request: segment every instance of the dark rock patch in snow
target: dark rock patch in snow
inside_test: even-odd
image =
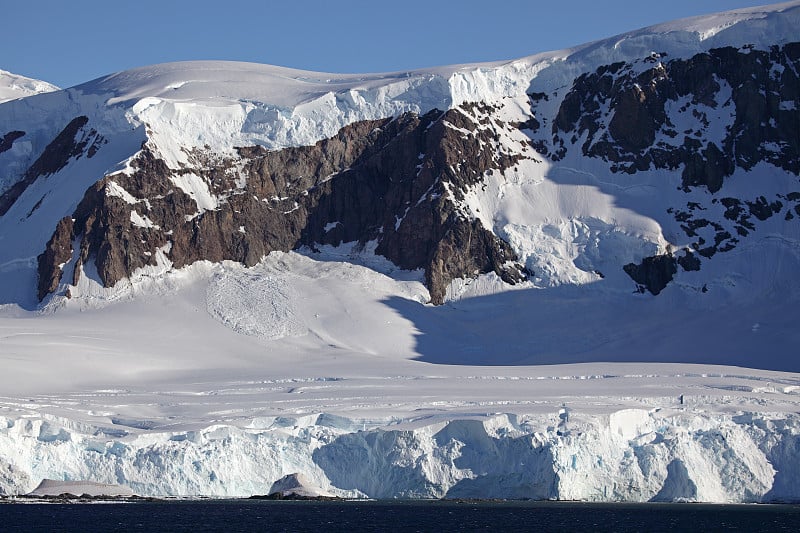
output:
[[[516,283],[526,276],[510,246],[456,206],[469,186],[476,184],[489,169],[503,170],[513,165],[520,157],[488,149],[495,137],[490,128],[477,128],[478,121],[467,113],[474,110],[467,105],[465,110],[433,111],[421,117],[410,112],[394,119],[358,122],[344,128],[334,137],[311,146],[272,151],[257,147],[239,148],[240,159],[215,159],[206,153],[191,154],[198,166],[178,171],[172,170],[145,147],[133,163],[134,173],[109,175],[88,190],[73,215],[75,221],[70,232],[66,223],[57,228],[39,262],[39,298],[58,286],[59,269],[66,256],[67,235],[81,240],[78,265],[94,260],[101,283],[108,287],[142,267],[157,265],[160,250],[176,268],[201,260],[233,260],[252,266],[273,250],[287,251],[306,245],[377,241],[377,252],[404,269],[424,269],[432,303],[443,303],[447,285],[454,279],[493,271],[507,283]],[[196,186],[207,190],[215,205],[204,205],[178,185],[190,181]]]
[[[4,215],[26,189],[40,177],[56,173],[67,165],[70,159],[81,156],[89,145],[91,149],[90,158],[104,142],[94,129],[84,130],[89,118],[85,116],[79,116],[70,121],[45,149],[42,153],[28,169],[22,178],[14,184],[0,196],[0,216]],[[5,141],[9,134],[3,137]]]
[[[635,281],[639,284],[641,288],[646,289],[653,295],[658,295],[667,285],[673,278],[677,271],[677,260],[670,254],[665,254],[644,258],[640,264],[630,263],[623,267],[624,271]]]
[[[63,265],[72,258],[73,221],[71,217],[65,217],[57,224],[56,229],[48,243],[44,252],[38,256],[38,299],[42,299],[48,294],[56,290],[61,280]]]
[[[533,143],[541,153],[551,153],[554,160],[560,160],[579,139],[585,138],[580,148],[583,154],[610,162],[612,172],[633,173],[653,168],[675,170],[682,168],[682,187],[687,191],[694,187],[704,187],[713,193],[721,189],[724,180],[737,168],[752,169],[758,162],[766,162],[795,174],[800,173],[800,81],[800,43],[795,42],[760,50],[725,47],[698,54],[688,59],[677,59],[664,62],[646,59],[639,64],[617,63],[600,67],[577,78],[562,102],[551,128],[552,139],[536,138]],[[715,123],[711,115],[724,109],[732,115],[731,124]],[[714,128],[723,130],[721,140],[711,140],[709,136]],[[530,98],[534,117],[541,98]],[[693,126],[681,130],[678,125],[683,118]],[[536,122],[525,127],[537,132]],[[667,112],[681,103],[677,111]]]
[[[7,133],[0,138],[0,154],[11,149],[13,145],[14,141],[24,136],[26,132],[16,130]]]

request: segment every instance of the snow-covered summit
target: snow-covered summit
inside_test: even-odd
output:
[[[82,113],[123,106],[129,125],[145,124],[164,145],[170,139],[179,144],[229,151],[232,146],[259,144],[271,149],[307,145],[331,136],[348,123],[397,115],[409,111],[424,113],[435,108],[445,110],[466,102],[487,102],[524,94],[535,77],[539,86],[559,87],[578,74],[612,62],[639,59],[657,50],[680,58],[714,47],[747,43],[762,48],[793,39],[800,21],[800,3],[794,1],[769,6],[737,10],[656,25],[565,50],[541,53],[514,60],[447,66],[391,73],[355,74],[320,73],[253,63],[222,61],[188,61],[141,67],[117,73],[76,86],[63,93],[64,107],[74,114],[72,102],[84,95]],[[114,123],[116,128],[127,128],[125,121]]]
[[[337,95],[337,99],[347,100],[346,92],[364,96],[363,104],[377,103],[381,99],[406,101],[408,105],[416,104],[423,113],[429,105],[457,105],[471,99],[485,101],[487,96],[503,97],[491,91],[505,87],[501,82],[493,85],[487,77],[484,86],[466,86],[466,81],[495,74],[497,83],[505,76],[509,82],[516,72],[528,74],[527,81],[553,62],[568,61],[584,71],[603,63],[641,58],[654,51],[648,45],[657,39],[660,51],[682,56],[715,47],[746,42],[761,49],[796,39],[796,24],[800,19],[800,2],[795,1],[688,18],[655,25],[564,50],[539,53],[518,59],[437,67],[386,73],[347,74],[316,72],[262,64],[230,61],[186,61],[147,66],[120,72],[79,85],[74,89],[86,93],[115,95],[107,103],[112,104],[150,97],[181,101],[239,100],[245,102],[257,102],[283,109],[296,107],[317,100],[330,93]],[[412,89],[424,85],[428,91],[417,94]],[[602,58],[596,52],[603,48],[606,53]]]
[[[784,13],[798,7],[798,2],[794,0],[785,2],[751,7],[739,8],[714,14],[702,15],[661,23],[648,27],[643,30],[628,33],[632,35],[648,32],[657,33],[684,32],[696,34],[701,40],[707,40],[743,21],[748,21],[756,27],[746,30],[755,39],[752,44],[765,43],[776,38],[778,44],[783,37],[792,39],[797,36],[792,30],[792,20],[785,20],[781,25],[780,33],[770,36],[758,31],[758,26],[765,28],[778,13]]]
[[[47,82],[15,74],[0,69],[0,103],[37,94],[58,91],[58,87]]]
[[[518,60],[523,63],[537,63],[542,60],[555,62],[554,66],[537,73],[537,84],[553,89],[562,86],[581,73],[592,70],[599,66],[621,61],[629,62],[656,53],[664,57],[687,57],[714,48],[729,46],[737,47],[746,44],[757,49],[768,49],[772,46],[798,40],[797,28],[800,23],[800,2],[794,0],[788,2],[745,8],[675,20],[657,24],[563,50],[534,55]]]
[[[800,24],[800,2],[794,1],[769,6],[741,9],[712,15],[695,17],[652,26],[565,50],[541,53],[514,60],[447,66],[400,72],[369,74],[331,74],[249,63],[210,61],[179,62],[139,68],[115,74],[77,87],[82,92],[114,95],[107,103],[134,102],[133,111],[146,124],[155,119],[154,114],[169,116],[175,130],[192,134],[197,145],[209,144],[210,138],[196,131],[197,121],[183,120],[189,104],[193,116],[204,106],[213,115],[222,114],[232,127],[227,138],[218,139],[220,143],[262,144],[270,148],[309,144],[330,136],[348,123],[396,115],[408,111],[423,113],[435,108],[445,110],[466,102],[486,102],[516,96],[528,89],[532,79],[539,78],[539,87],[546,78],[555,87],[563,84],[577,73],[591,70],[602,64],[639,59],[655,51],[674,57],[685,57],[715,47],[747,43],[761,49],[796,38],[796,29]],[[238,109],[220,110],[234,104]]]

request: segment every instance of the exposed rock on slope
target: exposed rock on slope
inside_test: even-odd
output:
[[[45,149],[44,151],[29,168],[23,177],[0,195],[0,216],[4,215],[23,192],[28,187],[40,177],[44,177],[56,173],[66,166],[70,159],[79,158],[85,155],[89,158],[93,157],[104,141],[94,129],[84,129],[88,121],[87,116],[79,116],[69,122]],[[7,144],[9,149],[15,140],[25,136],[24,132],[14,131],[5,135],[2,140],[2,145]]]
[[[800,5],[790,3],[651,27],[601,42],[511,62],[369,76],[323,75],[260,65],[214,62],[159,65],[116,74],[65,91],[4,103],[0,113],[6,131],[0,132],[0,231],[18,241],[0,256],[0,264],[31,284],[33,258],[38,256],[38,297],[68,293],[68,286],[88,277],[106,288],[143,271],[153,276],[200,261],[234,260],[252,266],[272,251],[356,241],[405,269],[423,269],[431,303],[441,303],[488,273],[472,292],[495,291],[524,280],[537,287],[601,282],[615,290],[660,293],[675,279],[694,292],[727,285],[721,272],[732,267],[717,255],[757,245],[770,234],[794,240],[800,208],[800,46],[791,30],[800,18]],[[20,292],[8,290],[0,303],[10,303]]]
[[[441,304],[450,280],[492,271],[511,284],[526,277],[510,246],[458,207],[458,199],[490,169],[503,171],[520,157],[490,150],[492,131],[479,129],[466,110],[432,111],[421,117],[410,112],[395,119],[359,122],[342,129],[336,137],[309,146],[271,152],[259,147],[239,148],[239,159],[217,159],[204,152],[192,152],[193,167],[173,171],[146,146],[133,162],[134,172],[109,175],[89,189],[73,215],[61,221],[39,260],[39,299],[57,288],[62,269],[72,256],[71,242],[80,239],[75,282],[87,261],[93,261],[102,284],[109,287],[141,268],[165,259],[177,268],[203,259],[212,261],[233,260],[252,266],[273,250],[287,251],[303,245],[378,241],[377,251],[404,269],[424,269],[432,301]]]
[[[766,51],[754,50],[750,47],[713,49],[688,59],[669,60],[657,53],[637,63],[614,63],[578,77],[562,102],[552,127],[554,159],[559,159],[567,143],[583,138],[581,149],[585,156],[600,158],[611,163],[610,171],[633,173],[653,168],[674,170],[682,168],[683,188],[706,187],[712,194],[720,190],[724,178],[731,175],[737,166],[749,170],[759,162],[768,162],[789,172],[800,173],[800,117],[796,111],[800,95],[800,43],[789,43]]]
[[[547,136],[536,108],[556,95],[530,93],[533,118],[523,126],[532,131],[534,148],[558,162],[575,149],[588,158],[607,161],[610,173],[635,173],[653,170],[681,171],[682,191],[703,188],[713,195],[721,191],[725,179],[739,169],[749,171],[764,162],[798,176],[800,169],[800,43],[793,42],[759,51],[750,46],[717,48],[686,59],[667,60],[666,54],[655,53],[639,62],[606,65],[577,77],[559,106]],[[712,196],[707,206],[689,200],[686,211],[675,205],[667,207],[688,238],[696,238],[690,248],[705,258],[731,250],[755,228],[750,216],[762,221],[779,214],[791,221],[799,193],[793,191],[787,196],[738,198]],[[685,270],[699,270],[698,262],[678,263],[669,255],[648,257],[639,265],[627,264],[624,271],[653,294],[658,294],[672,278],[679,263]],[[727,209],[717,217],[697,216],[719,202]],[[707,238],[698,234],[698,229],[706,229]]]

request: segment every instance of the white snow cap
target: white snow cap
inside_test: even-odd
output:
[[[37,94],[58,91],[58,87],[49,83],[4,71],[0,69],[0,103]]]

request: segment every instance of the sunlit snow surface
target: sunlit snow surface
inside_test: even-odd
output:
[[[596,65],[647,56],[654,48],[677,58],[728,43],[774,44],[775,35],[796,36],[800,7],[794,3],[661,25],[572,49],[507,62],[375,75],[319,74],[253,64],[213,62],[174,63],[119,73],[71,89],[1,104],[0,119],[26,126],[26,136],[0,156],[0,191],[70,119],[82,113],[107,141],[95,158],[73,161],[46,183],[35,183],[0,222],[0,492],[24,494],[46,478],[119,484],[145,495],[246,495],[265,492],[282,476],[298,472],[320,489],[343,496],[398,497],[516,497],[614,500],[762,501],[800,499],[800,416],[796,274],[800,269],[800,237],[765,223],[746,245],[715,259],[699,273],[685,272],[658,297],[632,295],[628,277],[605,266],[636,260],[680,242],[674,221],[658,210],[656,182],[678,179],[671,173],[640,173],[634,185],[577,157],[554,167],[529,161],[468,194],[463,207],[508,241],[539,278],[510,290],[492,275],[451,285],[445,306],[430,307],[421,272],[405,272],[354,245],[272,254],[255,267],[202,263],[175,271],[163,249],[157,264],[107,290],[88,269],[67,300],[54,297],[38,308],[34,298],[36,259],[60,218],[71,213],[96,176],[123,169],[145,141],[175,169],[188,161],[184,148],[205,147],[224,155],[247,143],[274,148],[314,143],[352,122],[480,100],[501,103],[509,121],[518,118],[533,79],[538,90],[553,90]],[[199,210],[215,208],[217,199],[188,173],[173,184],[193,195]],[[785,192],[774,169],[758,168],[768,192]],[[747,191],[752,182],[740,173],[725,182],[732,195]],[[716,280],[706,299],[695,298],[707,278]]]
[[[546,366],[498,366],[508,363],[554,362],[550,338],[570,342],[561,360],[590,361],[607,352],[589,338],[604,335],[633,361],[668,359],[694,332],[678,332],[666,323],[660,337],[631,310],[614,309],[632,321],[627,330],[604,329],[600,309],[585,317],[579,294],[537,301],[535,292],[523,315],[512,320],[491,302],[464,301],[433,309],[418,302],[426,291],[414,273],[392,278],[373,268],[337,261],[333,251],[315,258],[298,254],[273,254],[258,267],[199,265],[174,274],[133,298],[97,309],[65,308],[51,315],[8,317],[0,321],[4,368],[0,401],[0,484],[5,492],[27,492],[43,478],[86,480],[128,486],[139,494],[244,496],[267,491],[278,478],[298,471],[324,490],[343,496],[398,497],[522,497],[582,499],[748,501],[797,498],[798,494],[795,447],[800,431],[800,375],[735,367],[665,363],[581,363]],[[758,308],[736,322],[740,308],[712,320],[709,326],[727,331],[745,327],[755,340],[768,337],[779,319]],[[528,329],[543,322],[549,326],[532,338]]]
[[[49,83],[39,80],[29,78],[11,73],[6,71],[0,70],[0,103],[15,99],[22,98],[36,94],[51,92],[59,90],[59,88]]]

